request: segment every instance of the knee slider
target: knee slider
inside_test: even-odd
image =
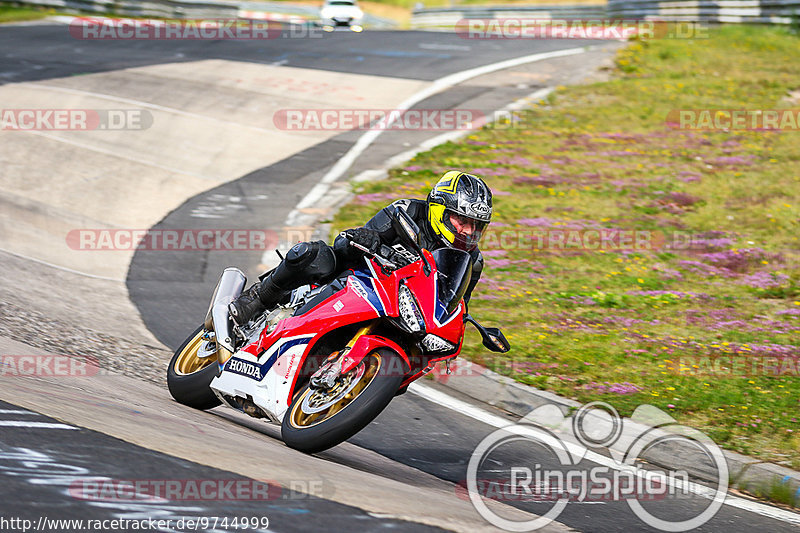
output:
[[[317,282],[326,280],[335,273],[337,263],[335,255],[331,247],[330,247],[322,241],[317,241],[314,243],[316,250],[313,260],[311,263],[304,267],[304,270],[310,278]]]
[[[296,275],[300,275],[306,277],[312,281],[317,282],[328,278],[335,273],[336,265],[336,257],[332,249],[323,241],[319,241],[299,243],[294,246],[287,254],[286,259],[286,266]],[[287,272],[287,276],[292,274]]]
[[[319,249],[318,243],[322,241],[317,241],[315,242],[303,242],[295,244],[289,251],[286,256],[286,263],[293,268],[303,268],[312,262],[317,256]]]

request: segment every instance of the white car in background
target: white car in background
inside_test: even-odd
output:
[[[361,31],[364,14],[358,5],[357,0],[326,0],[319,12],[322,26],[329,32],[338,27],[347,27],[355,31]]]

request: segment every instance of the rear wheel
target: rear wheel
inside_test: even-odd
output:
[[[201,325],[193,334],[189,336],[175,352],[169,364],[167,375],[167,382],[169,390],[173,398],[180,403],[201,410],[209,409],[221,405],[220,401],[210,388],[210,383],[218,374],[217,358],[215,353],[200,358],[197,354],[214,349],[214,345],[203,338],[205,330]]]
[[[388,405],[402,382],[404,372],[398,370],[405,367],[399,354],[389,349],[379,349],[369,353],[353,370],[341,377],[333,388],[328,390],[311,390],[307,384],[295,397],[283,420],[282,427],[282,437],[287,446],[308,453],[315,453],[334,446],[348,439],[366,426]]]

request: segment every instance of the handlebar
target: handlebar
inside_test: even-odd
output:
[[[345,232],[341,232],[340,236],[347,240],[348,244],[361,251],[367,256],[376,260],[379,264],[383,272],[388,275],[391,272],[397,270],[402,267],[387,257],[385,256],[395,255],[395,251],[385,245],[381,245],[378,253],[373,253],[367,248],[349,239]]]

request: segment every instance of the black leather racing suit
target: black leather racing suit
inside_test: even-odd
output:
[[[260,282],[255,284],[230,305],[231,315],[239,324],[244,324],[264,308],[271,308],[289,295],[290,291],[308,283],[325,284],[331,283],[330,290],[335,291],[344,287],[340,282],[336,288],[333,282],[349,269],[357,269],[364,266],[363,254],[340,235],[332,247],[321,241],[298,243],[288,251],[284,259],[275,269],[260,276]],[[364,227],[375,232],[382,245],[393,247],[402,243],[393,229],[390,216],[385,212],[398,206],[405,210],[420,228],[419,242],[422,247],[431,251],[447,246],[434,232],[428,223],[427,202],[420,200],[398,200],[369,220]],[[484,262],[480,251],[476,249],[470,252],[473,260],[472,276],[464,297],[468,302],[483,270]]]
[[[446,246],[440,237],[434,233],[428,221],[427,204],[424,200],[408,199],[394,201],[385,209],[392,210],[396,207],[402,207],[421,229],[419,239],[421,247],[432,251]],[[363,254],[357,249],[349,245],[344,237],[338,236],[335,241],[333,247],[337,262],[336,270],[340,273],[346,270],[363,264]],[[385,211],[381,210],[366,223],[363,227],[376,231],[382,243],[390,247],[401,243],[394,230],[390,218]],[[464,297],[467,303],[482,273],[484,265],[483,256],[477,248],[470,253],[473,260],[472,276]]]

